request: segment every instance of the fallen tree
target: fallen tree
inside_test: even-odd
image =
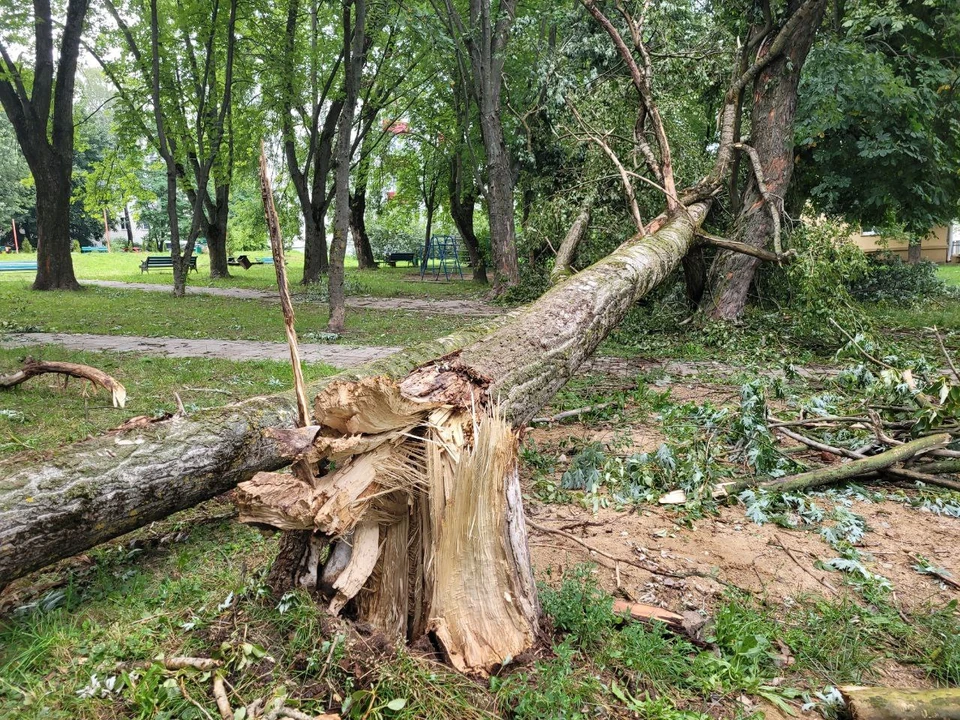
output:
[[[518,472],[518,433],[579,368],[637,301],[666,279],[694,246],[698,229],[729,172],[733,115],[729,102],[723,109],[716,168],[693,187],[677,193],[665,130],[653,100],[649,70],[642,72],[619,32],[590,0],[582,3],[609,34],[627,65],[657,141],[658,154],[644,153],[657,167],[668,209],[606,258],[557,285],[532,304],[486,326],[440,340],[307,388],[315,396],[312,427],[294,428],[297,409],[291,394],[269,397],[130,429],[61,451],[49,460],[21,461],[0,484],[0,583],[229,489],[241,481],[238,498],[244,520],[286,530],[270,580],[275,587],[301,586],[326,596],[331,613],[345,612],[399,638],[429,637],[457,669],[483,673],[502,665],[532,647],[539,633],[539,608],[528,554]],[[632,18],[627,16],[636,53],[650,58]],[[270,472],[292,464],[293,475]],[[755,62],[744,75],[752,78],[759,66]]]

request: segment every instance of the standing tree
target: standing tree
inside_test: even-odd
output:
[[[54,28],[59,24],[54,20],[50,0],[33,0],[34,60],[32,72],[11,56],[5,40],[0,40],[0,100],[11,123],[36,185],[37,219],[38,269],[33,288],[37,290],[65,289],[77,291],[80,287],[75,276],[71,257],[70,216],[74,146],[73,95],[82,31],[90,0],[69,0],[60,35],[59,57],[55,60]]]
[[[758,57],[759,71],[730,87],[724,101],[735,108],[736,120],[730,150],[747,155],[749,178],[742,197],[735,201],[740,210],[734,224],[734,239],[761,249],[772,240],[776,253],[780,253],[780,217],[783,211],[782,200],[789,188],[794,168],[794,129],[801,72],[827,7],[827,0],[788,0],[778,23],[769,0],[762,0],[762,24],[756,24],[750,29],[746,47]],[[704,310],[712,318],[730,320],[738,318],[746,306],[747,294],[760,260],[752,256],[727,250],[719,252],[712,263],[708,276]],[[739,119],[746,91],[752,88],[751,126],[749,142],[741,142]]]
[[[500,0],[494,8],[489,0],[470,0],[467,13],[464,17],[450,0],[434,0],[434,7],[448,34],[455,43],[456,72],[464,85],[470,88],[477,107],[485,157],[486,182],[483,188],[488,214],[494,275],[493,292],[498,295],[519,282],[514,208],[515,171],[505,142],[502,115],[503,72],[508,42],[516,13],[517,0]]]

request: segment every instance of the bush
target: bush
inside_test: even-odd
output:
[[[77,240],[73,240],[72,243],[72,252],[77,252],[77,253],[81,252],[81,246],[79,241]]]
[[[424,243],[424,236],[402,230],[393,229],[380,224],[368,226],[367,232],[372,250],[375,258],[381,260],[385,259],[388,254],[396,252],[415,253],[422,251]]]
[[[923,261],[913,264],[905,263],[899,255],[891,253],[879,253],[868,258],[866,272],[858,277],[847,283],[851,295],[858,300],[865,302],[874,302],[887,301],[901,303],[909,303],[930,297],[942,295],[947,292],[947,285],[938,277],[936,264],[928,261]]]
[[[34,248],[28,239],[24,238],[20,242],[20,251],[23,252],[30,253],[34,252]]]

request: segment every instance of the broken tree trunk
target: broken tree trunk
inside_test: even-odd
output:
[[[24,459],[15,457],[0,464],[0,588],[13,579],[226,492],[259,471],[278,469],[287,464],[278,441],[264,433],[270,428],[294,427],[297,417],[297,404],[292,392],[248,400],[113,433],[61,449],[51,458]],[[374,363],[307,385],[307,397],[312,397],[333,380],[382,375],[401,376],[425,362],[455,350],[482,336],[502,320],[493,321],[411,348]]]
[[[537,601],[528,559],[517,469],[517,432],[577,370],[635,302],[668,277],[689,249],[710,204],[698,202],[664,223],[656,235],[632,238],[610,256],[555,287],[536,302],[482,328],[462,332],[308,387],[314,399],[314,436],[303,443],[298,431],[268,433],[267,428],[292,428],[297,408],[290,394],[256,399],[81,443],[57,453],[52,460],[21,461],[0,480],[0,584],[222,492],[260,471],[277,470],[300,456],[297,466],[310,465],[317,475],[310,484],[286,475],[270,475],[243,486],[244,512],[255,520],[294,530],[285,537],[278,567],[290,580],[328,592],[332,610],[344,609],[399,637],[432,636],[457,668],[483,672],[531,647],[537,634]],[[333,460],[332,473],[319,474]],[[325,545],[335,542],[327,559]]]
[[[927,689],[901,689],[853,686],[840,687],[841,693],[854,720],[960,720],[960,688]]]
[[[572,274],[572,264],[578,248],[588,232],[593,205],[596,197],[596,189],[594,189],[584,201],[576,218],[564,238],[557,252],[554,266],[550,276],[551,283],[556,284]]]
[[[289,530],[273,579],[325,594],[331,612],[344,611],[394,637],[415,640],[427,634],[458,670],[487,673],[533,646],[537,636],[539,610],[527,548],[518,472],[518,432],[575,372],[640,297],[668,277],[689,249],[708,205],[697,204],[667,222],[656,235],[631,239],[613,254],[561,284],[489,334],[404,376],[331,383],[315,398],[313,427],[284,436],[289,459],[315,469],[313,476],[262,473],[239,486],[237,497],[243,521]]]

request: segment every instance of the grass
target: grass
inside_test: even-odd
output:
[[[0,331],[32,331],[191,338],[285,342],[282,318],[278,303],[268,301],[231,299],[198,295],[176,298],[166,294],[92,287],[78,293],[59,291],[39,293],[30,291],[27,282],[0,281],[0,305],[7,310],[0,319]],[[444,335],[472,321],[448,314],[427,315],[408,311],[354,310],[347,313],[346,330],[336,342],[361,345],[408,345]],[[326,303],[295,299],[296,327],[304,342],[320,342],[328,320]]]
[[[28,355],[38,359],[58,360],[92,365],[112,375],[126,387],[128,396],[126,409],[113,408],[108,394],[102,390],[94,392],[87,383],[72,379],[65,387],[61,377],[50,375],[34,378],[13,389],[0,392],[0,457],[27,450],[38,451],[48,450],[98,434],[136,415],[157,415],[177,410],[174,393],[179,393],[187,410],[217,406],[255,395],[277,392],[292,387],[292,373],[288,362],[233,362],[228,360],[199,358],[170,358],[104,353],[69,352],[53,345],[24,348],[0,348],[0,373],[15,370]],[[320,364],[311,364],[303,367],[307,381],[335,373],[336,369]]]
[[[949,285],[960,286],[960,264],[953,264],[939,265],[937,269],[938,276]]]
[[[400,267],[394,268],[384,265],[375,270],[359,271],[355,258],[348,257],[345,262],[347,291],[352,295],[368,295],[382,297],[421,297],[425,296],[450,298],[477,297],[486,289],[470,281],[469,269],[464,269],[464,280],[438,281],[420,281],[419,269],[415,267]],[[141,273],[139,265],[147,255],[158,253],[131,253],[115,252],[78,254],[72,256],[76,275],[80,281],[90,279],[172,285],[172,270]],[[198,255],[198,272],[190,272],[189,285],[262,289],[276,288],[276,275],[272,265],[256,265],[247,270],[235,267],[230,268],[231,277],[223,279],[210,279],[209,274],[209,255]],[[290,251],[286,257],[289,283],[293,292],[299,291],[303,270],[303,253]],[[268,256],[269,250],[246,253],[252,258]],[[22,253],[17,259],[28,260],[35,259],[35,254]]]

